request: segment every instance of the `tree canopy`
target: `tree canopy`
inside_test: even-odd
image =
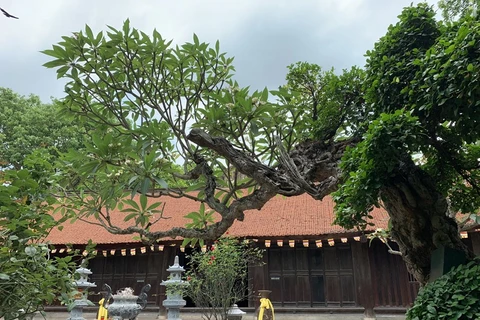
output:
[[[477,14],[479,2],[478,0],[438,0],[438,6],[440,10],[441,8],[442,16],[445,21],[454,21],[460,18],[462,18],[468,15],[473,15]]]
[[[58,154],[58,152],[66,151],[70,148],[78,148],[83,146],[83,136],[85,129],[62,117],[60,110],[56,101],[51,104],[43,104],[37,96],[31,95],[28,97],[21,96],[10,89],[4,88],[0,88],[0,167],[6,167],[10,166],[16,168],[17,170],[22,168],[25,157],[35,150],[41,148],[48,150],[52,154]]]
[[[316,175],[316,169],[300,158],[307,165],[297,177],[304,186],[300,186],[281,170],[277,155],[279,146],[286,154],[308,134],[302,120],[310,117],[314,109],[298,106],[307,105],[309,93],[298,92],[293,84],[280,88],[270,99],[268,90],[250,92],[233,81],[233,59],[220,52],[218,41],[213,47],[201,42],[194,35],[194,42],[175,47],[155,30],[151,36],[130,27],[127,19],[121,31],[110,27],[107,33],[94,34],[89,27],[43,52],[55,58],[45,66],[57,68],[58,76],[69,79],[63,106],[79,120],[94,123],[96,130],[91,132],[92,142],[87,144],[85,152],[72,151],[64,157],[66,177],[75,177],[76,193],[67,200],[82,208],[79,218],[93,214],[113,233],[137,232],[151,240],[173,235],[181,235],[188,238],[216,238],[226,231],[235,219],[243,219],[243,210],[257,209],[277,193],[291,196],[303,193],[306,186],[319,199],[337,185],[330,173],[321,188],[303,180],[303,174]],[[222,220],[202,228],[180,228],[166,232],[152,233],[145,227],[152,223],[153,208],[135,208],[126,197],[125,189],[130,194],[140,193],[146,196],[187,196],[207,205],[222,216]],[[128,217],[139,224],[122,230],[110,224],[109,211],[118,206],[130,213]],[[322,143],[311,143],[312,155],[319,148],[332,149],[333,164],[325,163],[334,172],[345,143],[326,144]],[[166,184],[167,178],[195,181],[189,189],[176,188],[174,183]],[[331,72],[323,73],[316,69],[317,82],[327,82],[324,78],[340,78]],[[339,92],[330,105],[345,108],[343,98]],[[180,162],[184,169],[183,173],[172,172],[171,165]],[[200,213],[192,226],[205,226],[204,216]],[[339,79],[337,87],[348,91],[348,86]],[[200,189],[200,193],[194,196],[187,191]],[[65,213],[70,206],[67,202],[61,209]],[[353,68],[352,77],[361,71]],[[320,166],[325,161],[318,159]]]
[[[458,238],[458,228],[453,218],[459,211],[477,221],[477,213],[480,206],[479,135],[480,130],[478,100],[478,52],[479,23],[476,18],[468,15],[458,21],[445,24],[435,21],[433,10],[423,3],[415,7],[405,8],[398,23],[390,27],[386,35],[377,42],[374,49],[367,53],[365,88],[365,97],[371,118],[368,128],[359,144],[347,152],[342,163],[344,182],[335,195],[337,206],[337,223],[347,227],[365,224],[368,213],[374,206],[384,205],[391,218],[392,236],[399,243],[406,262],[416,261],[411,269],[422,283],[429,276],[431,250],[442,245],[466,250]]]
[[[302,61],[289,67],[285,85],[275,90],[252,91],[238,86],[234,79],[233,59],[222,53],[218,42],[213,45],[201,42],[195,34],[192,42],[174,46],[156,31],[150,35],[130,27],[128,19],[120,30],[108,26],[108,32],[94,33],[88,26],[43,52],[52,58],[45,66],[57,69],[57,76],[68,80],[62,107],[78,121],[94,124],[85,150],[71,151],[63,156],[60,185],[66,192],[58,211],[80,220],[95,215],[98,224],[115,234],[137,233],[148,242],[168,236],[181,236],[187,238],[214,239],[224,233],[235,220],[242,220],[244,210],[259,209],[274,195],[294,196],[306,193],[319,200],[333,192],[336,203],[337,223],[347,228],[364,227],[369,221],[369,211],[375,206],[384,206],[391,217],[391,235],[398,244],[409,269],[423,283],[428,280],[431,251],[442,245],[468,251],[460,239],[454,216],[459,210],[475,219],[480,205],[479,178],[479,109],[477,105],[480,25],[475,17],[466,15],[456,22],[442,23],[435,21],[433,9],[424,4],[405,8],[399,19],[367,54],[366,70],[355,68],[338,73]],[[188,226],[159,232],[150,232],[151,224],[161,221],[161,196],[187,197],[197,200],[202,207],[197,213],[186,215],[193,220]],[[119,208],[133,225],[123,229],[111,223],[110,212]],[[159,202],[152,207],[146,207],[146,196],[160,197]],[[189,181],[189,189],[179,187],[179,180]],[[130,199],[140,193],[140,206]],[[180,163],[183,173],[171,169]],[[218,213],[219,220],[212,220],[212,212]]]

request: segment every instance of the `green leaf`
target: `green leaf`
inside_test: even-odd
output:
[[[202,189],[204,186],[205,188],[205,183],[203,182],[198,182],[200,183],[193,184],[188,187],[185,191],[186,192],[190,192]]]
[[[445,51],[446,54],[449,54],[455,50],[455,45],[453,44],[449,46]]]
[[[158,177],[154,177],[155,182],[161,186],[162,188],[167,189],[168,189],[168,185],[166,181],[163,179]]]
[[[70,66],[64,66],[60,68],[57,71],[57,79],[63,78],[70,68]]]
[[[47,68],[52,68],[56,67],[63,66],[65,65],[65,61],[60,59],[56,59],[48,62],[42,65]]]
[[[140,211],[140,207],[138,205],[136,201],[130,199],[127,199],[123,200],[123,202],[130,206],[138,211]]]
[[[141,194],[140,197],[140,202],[142,211],[146,211],[147,205],[147,200],[148,202],[147,196],[146,196],[143,194]]]
[[[147,178],[143,180],[141,192],[143,194],[146,194],[150,189],[151,183],[150,179]]]
[[[85,25],[85,30],[87,38],[91,41],[95,41],[93,40],[95,39],[93,33],[91,29],[88,25]]]
[[[138,213],[130,213],[132,214],[127,214],[129,215],[125,216],[124,221],[126,222],[138,216]]]
[[[159,201],[160,202],[156,202],[149,206],[147,209],[149,211],[153,210],[157,208],[163,204],[163,203]]]
[[[192,219],[192,220],[196,221],[201,219],[201,215],[197,212],[191,212],[184,216],[184,217],[188,219]]]
[[[4,273],[0,273],[0,280],[10,280],[10,276]]]
[[[130,23],[129,19],[126,19],[123,25],[123,32],[125,36],[128,36],[130,32]],[[112,28],[115,32],[116,30]]]

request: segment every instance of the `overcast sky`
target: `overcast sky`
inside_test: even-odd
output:
[[[120,28],[125,18],[130,18],[131,26],[150,34],[154,27],[166,38],[178,43],[190,41],[194,32],[203,41],[214,43],[218,38],[222,50],[235,57],[236,79],[240,85],[260,89],[266,86],[272,90],[284,83],[287,65],[299,61],[306,61],[318,64],[327,69],[333,67],[337,69],[348,68],[354,65],[363,66],[365,62],[364,54],[386,31],[388,26],[396,21],[403,7],[411,4],[412,0],[236,0],[46,0],[0,0],[0,7],[21,19],[15,20],[0,15],[0,87],[8,87],[23,95],[34,93],[47,103],[51,97],[63,98],[63,82],[56,79],[55,71],[41,66],[49,59],[39,52],[49,48],[63,36],[82,29],[86,23],[96,32],[105,29],[105,24]]]

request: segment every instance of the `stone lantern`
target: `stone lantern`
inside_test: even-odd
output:
[[[88,269],[84,267],[85,261],[84,259],[81,265],[76,271],[80,278],[73,282],[77,288],[78,292],[75,296],[75,299],[73,303],[73,307],[70,312],[70,316],[69,320],[86,320],[83,317],[83,308],[87,306],[95,306],[92,302],[87,299],[88,295],[88,289],[96,286],[96,284],[88,281],[88,276],[93,273]]]
[[[180,308],[185,306],[186,302],[183,298],[183,293],[185,289],[189,284],[181,279],[182,273],[185,271],[183,267],[179,265],[179,257],[175,255],[174,264],[166,270],[171,273],[167,281],[162,281],[161,285],[166,286],[167,298],[163,301],[163,305],[167,310],[167,320],[181,320],[180,315]]]

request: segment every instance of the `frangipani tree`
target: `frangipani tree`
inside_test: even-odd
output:
[[[310,142],[296,157],[296,166],[290,156],[283,158],[294,172],[295,178],[279,163],[277,154],[287,154],[305,133],[305,128],[299,128],[295,123],[300,116],[307,118],[310,111],[297,108],[295,93],[282,87],[275,95],[281,96],[281,104],[270,98],[267,90],[250,92],[233,81],[233,59],[220,52],[218,41],[213,47],[194,38],[193,42],[177,46],[163,39],[156,30],[151,36],[130,27],[127,19],[121,31],[109,27],[109,32],[96,34],[87,26],[84,31],[71,36],[63,37],[64,41],[43,52],[54,58],[44,66],[57,68],[57,76],[69,79],[65,89],[64,108],[80,121],[95,125],[85,151],[72,151],[63,158],[66,165],[63,172],[67,180],[64,206],[59,207],[63,213],[74,212],[73,208],[82,208],[74,214],[79,218],[95,215],[99,222],[111,232],[119,234],[136,233],[152,241],[166,236],[182,236],[188,238],[214,239],[223,234],[236,219],[242,220],[244,210],[259,209],[276,194],[292,196],[308,192],[320,199],[336,188],[337,164],[348,142],[336,142],[328,145],[321,142]],[[176,228],[168,231],[150,232],[151,219],[160,207],[146,208],[146,196],[190,197],[211,209],[198,211],[190,228]],[[117,207],[129,213],[128,218],[135,222],[130,228],[122,229],[110,223],[109,212]],[[214,210],[220,214],[222,220],[210,224],[208,210]],[[142,194],[140,206],[136,206],[125,194]],[[177,188],[179,179],[194,181],[189,189]],[[313,179],[320,173],[320,185],[305,181],[304,174]],[[182,174],[171,168],[176,162],[183,165]],[[328,151],[330,155],[325,159],[317,159],[316,154]],[[188,190],[202,190],[198,195],[192,195]]]

